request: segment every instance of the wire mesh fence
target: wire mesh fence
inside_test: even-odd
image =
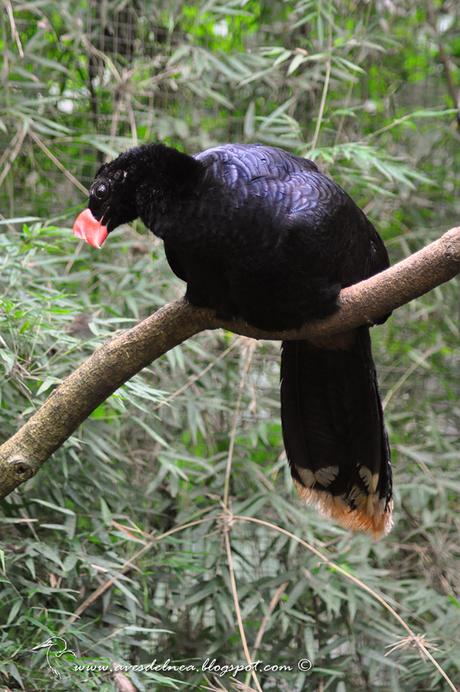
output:
[[[100,162],[137,143],[160,140],[192,152],[225,141],[264,141],[312,156],[357,199],[384,234],[393,260],[418,248],[457,220],[458,137],[432,30],[421,18],[419,3],[218,2],[34,2],[12,3],[17,40],[7,13],[0,19],[3,45],[0,139],[0,290],[2,329],[2,434],[10,435],[61,379],[101,341],[184,292],[166,264],[159,241],[124,230],[115,233],[101,255],[78,252],[69,227]],[[271,520],[332,554],[338,566],[384,592],[388,601],[441,647],[440,660],[453,678],[458,675],[458,446],[460,430],[458,332],[458,286],[453,283],[402,309],[372,335],[395,464],[398,524],[388,541],[375,544],[328,524],[295,500],[282,444],[279,416],[279,343],[258,344],[237,406],[245,345],[240,342],[220,361],[233,336],[206,334],[190,340],[130,382],[93,415],[37,480],[6,508],[7,555],[14,579],[5,588],[2,646],[12,656],[23,647],[25,633],[37,638],[37,616],[41,629],[54,631],[112,574],[119,582],[87,606],[70,635],[96,655],[140,662],[153,650],[183,658],[214,652],[241,659],[221,521],[223,481],[233,426],[236,421],[231,484],[232,511]],[[250,645],[266,616],[261,653],[281,661],[305,651],[319,666],[314,676],[265,678],[266,689],[392,689],[439,688],[440,678],[410,645],[385,658],[385,649],[404,634],[366,592],[345,582],[336,569],[300,549],[292,538],[243,522],[232,527],[233,566]],[[178,526],[207,509],[216,520],[159,542],[128,575],[119,571],[142,541]],[[453,22],[441,35],[450,46],[458,11],[454,3],[443,2],[440,21],[453,16]],[[31,607],[15,606],[18,591],[29,594]],[[81,689],[99,689],[99,679],[80,680]],[[37,676],[30,688],[52,689]],[[28,667],[15,659],[24,679]]]

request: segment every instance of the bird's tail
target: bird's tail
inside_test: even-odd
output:
[[[345,335],[331,338],[319,347],[304,341],[283,341],[281,368],[281,406],[284,443],[294,481],[301,497],[317,505],[321,513],[334,519],[345,527],[370,532],[376,537],[388,532],[392,525],[392,480],[390,454],[379,393],[368,328],[362,327]]]

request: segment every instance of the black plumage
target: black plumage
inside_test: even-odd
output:
[[[167,258],[173,272],[187,283],[186,297],[194,305],[213,308],[222,319],[241,318],[253,325],[268,330],[291,329],[336,311],[338,291],[388,267],[388,254],[375,228],[348,195],[312,162],[276,148],[260,145],[224,145],[190,156],[156,143],[129,150],[99,170],[90,192],[89,208],[95,218],[110,230],[139,216],[149,229],[163,239]],[[392,496],[390,456],[367,327],[325,340],[321,347],[302,342],[285,342],[282,347],[281,388],[283,434],[292,474],[300,493],[345,525],[379,534],[390,529]]]

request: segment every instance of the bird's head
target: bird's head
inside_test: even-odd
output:
[[[73,226],[74,234],[96,248],[100,248],[111,231],[122,224],[133,221],[137,217],[136,200],[136,172],[135,160],[123,153],[114,160],[100,167],[90,188],[89,193],[88,207],[78,215]]]
[[[178,185],[183,185],[185,180],[192,180],[195,173],[202,168],[197,160],[178,151],[160,144],[150,144],[133,148],[121,154],[114,160],[100,167],[90,188],[88,207],[78,215],[73,226],[74,234],[96,248],[100,248],[110,232],[122,224],[131,222],[142,214],[141,203],[150,190],[161,188],[174,188]]]
[[[51,647],[54,643],[54,638],[50,638],[44,642],[35,646],[30,650],[32,651],[36,651],[42,649]]]
[[[38,645],[37,645],[30,650],[32,651],[36,651],[41,649],[50,648],[54,646],[64,645],[64,650],[67,646],[67,643],[65,639],[59,636],[55,635]]]

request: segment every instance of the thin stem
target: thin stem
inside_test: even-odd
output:
[[[4,167],[0,174],[0,186],[2,185],[12,166],[15,160],[20,153],[27,133],[29,128],[29,123],[26,119],[12,140],[10,148],[6,149],[0,160],[0,166],[5,163]]]
[[[252,652],[252,660],[256,661],[257,653],[261,645],[266,629],[270,621],[271,616],[288,585],[288,581],[281,584],[276,590],[270,602],[267,613],[264,616],[259,627],[254,644]],[[250,674],[248,673],[246,677],[246,684],[249,684]]]
[[[451,690],[457,692],[457,689],[441,666],[432,655],[425,645],[421,636],[416,634],[399,614],[381,595],[366,584],[361,580],[331,560],[323,553],[311,544],[297,536],[291,532],[270,522],[252,517],[241,515],[232,515],[232,521],[248,522],[257,524],[278,532],[292,539],[321,559],[321,561],[369,594],[383,606],[399,623],[409,635],[409,642],[413,642],[419,650],[434,666],[446,682]]]
[[[330,79],[331,69],[331,58],[330,55],[326,64],[326,71],[321,100],[313,139],[311,145],[312,150],[316,149],[318,141],[323,118],[326,102]]]
[[[226,357],[236,346],[238,342],[238,337],[230,345],[227,349],[226,349],[213,360],[203,369],[198,373],[193,376],[182,386],[151,409],[152,412],[156,411],[176,398],[180,395],[211,370],[215,365]]]
[[[252,661],[247,642],[239,601],[236,580],[234,570],[233,559],[230,541],[229,528],[228,526],[224,534],[224,539],[229,569],[230,583],[239,631],[245,657],[248,664],[251,665]],[[258,691],[262,692],[262,690],[256,672],[252,669],[251,675]]]
[[[207,515],[205,518],[190,521],[175,527],[157,536],[152,536],[151,539],[128,560],[122,565],[118,574],[111,577],[103,583],[82,602],[64,624],[59,633],[60,635],[67,630],[70,625],[78,619],[85,610],[89,607],[109,589],[114,585],[118,577],[130,571],[136,562],[148,552],[160,541],[167,537],[191,527],[197,526],[213,519]],[[203,512],[209,513],[214,507],[206,508]]]
[[[254,343],[248,342],[246,354],[242,369],[236,405],[233,418],[232,428],[230,434],[230,440],[225,473],[223,497],[223,504],[226,510],[229,508],[229,497],[231,473],[235,442],[238,423],[243,393],[247,376],[252,360],[255,347]]]
[[[39,147],[45,154],[56,166],[74,186],[82,192],[86,196],[88,195],[88,191],[71,172],[66,169],[65,167],[53,153],[49,149],[44,143],[38,135],[32,131],[29,131],[29,135],[32,139]]]
[[[440,350],[441,346],[436,346],[429,349],[413,363],[387,393],[382,403],[383,410],[385,411],[389,403],[395,395],[416,370],[424,364],[432,355]]]
[[[332,63],[332,57],[331,53],[332,45],[332,27],[329,22],[328,41],[328,59],[326,65],[326,70],[321,99],[315,130],[311,146],[313,150],[316,149],[318,143],[326,102],[329,87]]]
[[[229,509],[229,499],[231,472],[236,435],[242,399],[246,381],[255,348],[255,344],[249,341],[246,346],[246,351],[243,363],[236,405],[233,419],[224,480],[223,503],[226,513]],[[238,627],[242,644],[243,650],[247,662],[250,666],[252,662],[247,641],[239,600],[236,580],[230,539],[231,525],[231,521],[227,521],[224,527],[224,540],[227,559],[232,596],[234,604]],[[253,678],[257,689],[262,692],[256,672],[253,670],[250,674]]]
[[[20,37],[17,28],[14,16],[13,6],[10,0],[5,0],[4,4],[5,4],[6,9],[10,25],[12,36],[16,44],[19,54],[22,60],[24,57],[24,52]]]

